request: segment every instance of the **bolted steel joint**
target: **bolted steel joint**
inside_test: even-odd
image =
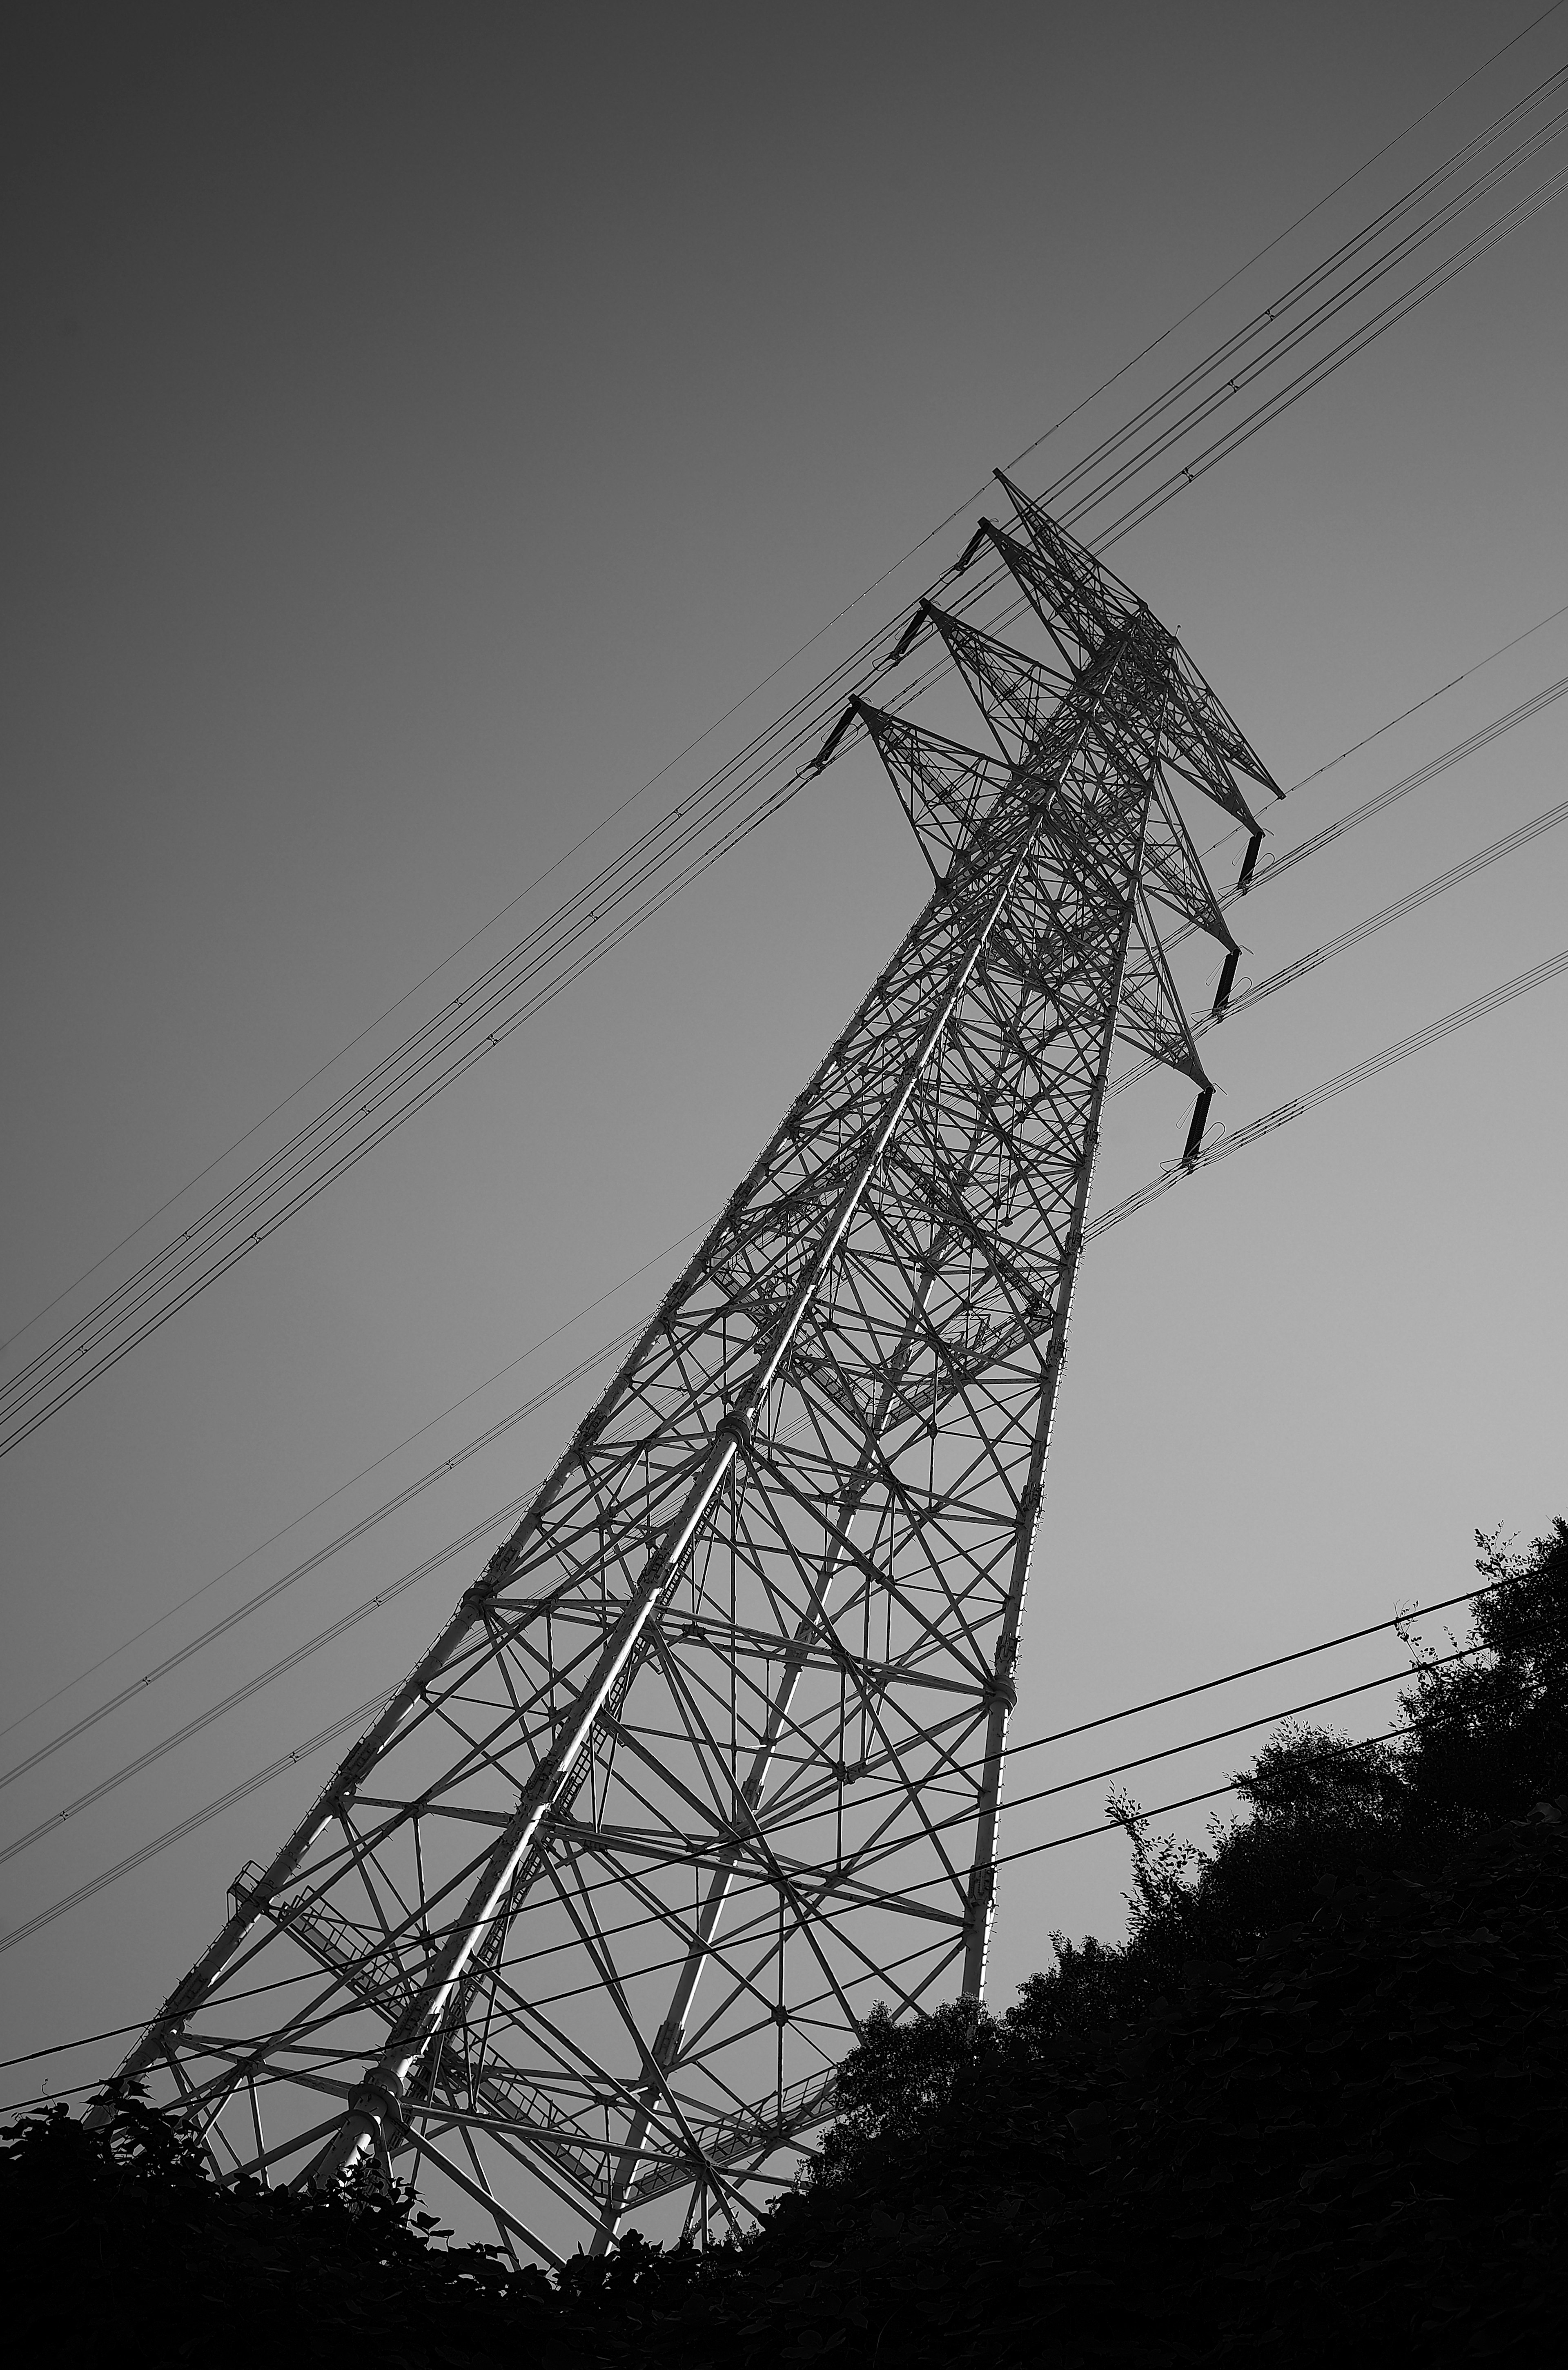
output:
[[[350,2130],[357,2120],[376,2171],[389,2179],[392,2145],[402,2130],[403,2082],[386,2068],[374,2069],[357,2089],[350,2102]],[[352,2156],[339,2164],[333,2177],[340,2179],[352,2160]]]
[[[661,2025],[653,2042],[651,2054],[654,2063],[660,2071],[667,2073],[673,2066],[678,2055],[684,2033],[684,2018],[673,2013]]]

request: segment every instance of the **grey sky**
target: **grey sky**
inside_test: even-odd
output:
[[[5,1217],[0,1330],[7,1336],[713,720],[1002,463],[1539,12],[1489,6],[882,7],[37,9],[12,35],[3,156]],[[922,874],[887,786],[866,757],[837,768],[291,1226],[0,1465],[10,1721],[709,1215],[912,916]],[[1563,982],[1213,1171],[1108,1237],[1085,1265],[1026,1639],[1019,1731],[1030,1734],[1465,1586],[1474,1524],[1538,1529],[1562,1505]],[[1115,564],[1183,639],[1282,780],[1292,782],[1565,600],[1563,210],[1560,202],[1117,548]],[[1245,1120],[1568,942],[1568,834],[1555,834],[1215,1038],[1226,1120]],[[149,2009],[217,1924],[225,1881],[304,1798],[311,1772],[286,1777],[0,1959],[4,2054]],[[409,1661],[479,1549],[2,1871],[9,1928],[366,1697]],[[587,1379],[476,1466],[1,1800],[0,1840],[20,1831],[539,1475],[593,1393]],[[1245,909],[1255,974],[1314,944],[1563,795],[1560,705]],[[1032,487],[1568,55],[1559,11],[1022,472]],[[10,1759],[643,1311],[667,1261],[0,1747]],[[1568,670],[1562,618],[1286,809],[1286,844]],[[1034,1861],[1001,1898],[996,1995],[1044,1958],[1049,1928],[1115,1926],[1125,1853],[1093,1844]],[[1173,1156],[1187,1107],[1158,1085],[1114,1106],[1100,1202]],[[1099,1816],[1104,1787],[1016,1818],[1009,1846]],[[960,547],[957,525],[892,587],[875,622]],[[1194,1786],[1239,1765],[1244,1744],[1194,1762]],[[688,765],[631,811],[651,814],[698,775]],[[1314,1689],[1254,1689],[1238,1719]],[[1395,1665],[1375,1648],[1324,1685]]]

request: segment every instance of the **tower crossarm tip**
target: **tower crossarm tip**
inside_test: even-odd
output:
[[[1035,754],[1048,724],[1069,696],[1081,687],[1084,676],[1055,668],[980,630],[964,619],[928,603],[928,615],[1003,755],[1018,764]]]
[[[1257,827],[1250,807],[1234,777],[1239,773],[1275,798],[1285,795],[1181,643],[1139,598],[1043,509],[997,471],[1018,514],[1021,537],[986,523],[985,531],[1001,561],[1071,667],[1081,670],[1112,636],[1125,631],[1164,703],[1161,754],[1169,764],[1250,831]]]
[[[945,883],[955,864],[968,853],[986,817],[1014,781],[1014,769],[1004,761],[977,751],[889,712],[857,702],[863,721],[938,883]]]

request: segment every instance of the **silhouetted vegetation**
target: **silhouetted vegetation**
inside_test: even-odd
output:
[[[505,2271],[491,2250],[432,2246],[410,2201],[362,2191],[325,2201],[210,2183],[190,2134],[132,2100],[111,2132],[88,2134],[58,2112],[26,2120],[5,2144],[0,2180],[16,2265],[9,2301],[24,2359],[321,2360],[371,2348],[387,2364],[798,2364],[837,2353],[880,2370],[904,2364],[1320,2364],[1331,2352],[1428,2362],[1551,2358],[1568,2261],[1568,1528],[1562,1522],[1516,1559],[1484,1541],[1482,1572],[1502,1584],[1475,1607],[1473,1661],[1414,1663],[1405,1738],[1368,1750],[1320,1730],[1277,1734],[1245,1780],[1245,1810],[1196,1855],[1149,1836],[1134,1803],[1119,1805],[1135,1844],[1133,1915],[1123,1944],[1066,1943],[1005,2016],[954,2006],[911,2029],[879,2017],[843,2072],[844,2111],[811,2174],[744,2247],[661,2251],[635,2240],[555,2280]]]
[[[1221,1830],[1205,1854],[1150,1836],[1133,1801],[1112,1795],[1133,1845],[1134,1881],[1127,1941],[1118,1947],[1054,1936],[1058,1965],[1027,1981],[1013,2019],[1041,2035],[1087,2029],[1152,2005],[1194,1958],[1235,1958],[1251,1950],[1267,1931],[1297,1916],[1321,1878],[1436,1866],[1463,1840],[1568,1792],[1568,1525],[1562,1520],[1519,1558],[1478,1534],[1478,1570],[1494,1592],[1475,1601],[1470,1642],[1480,1650],[1471,1661],[1440,1664],[1433,1654],[1415,1654],[1412,1685],[1400,1699],[1409,1735],[1367,1748],[1324,1729],[1288,1724],[1276,1732],[1239,1784],[1245,1812]]]

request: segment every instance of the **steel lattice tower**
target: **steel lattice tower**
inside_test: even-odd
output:
[[[515,2242],[552,2259],[575,2240],[603,2246],[628,2211],[685,2191],[688,2228],[739,2224],[790,2175],[792,2150],[832,2112],[836,2065],[876,2000],[903,2017],[984,1984],[1013,1669],[1107,1078],[1116,1039],[1182,1073],[1199,1091],[1186,1157],[1196,1151],[1211,1091],[1160,947],[1157,905],[1227,949],[1216,1009],[1229,993],[1237,949],[1170,791],[1179,775],[1249,830],[1248,874],[1262,834],[1236,776],[1275,786],[1177,642],[1129,592],[1006,479],[1016,531],[982,524],[964,559],[988,545],[1048,632],[1057,656],[1042,663],[925,603],[899,648],[940,635],[998,746],[986,755],[857,700],[829,740],[863,729],[890,773],[935,876],[931,897],[518,1525],[275,1856],[235,1881],[227,1921],[123,2065],[198,2116],[216,2170],[324,2182],[362,2158],[416,2178],[434,2167]]]

